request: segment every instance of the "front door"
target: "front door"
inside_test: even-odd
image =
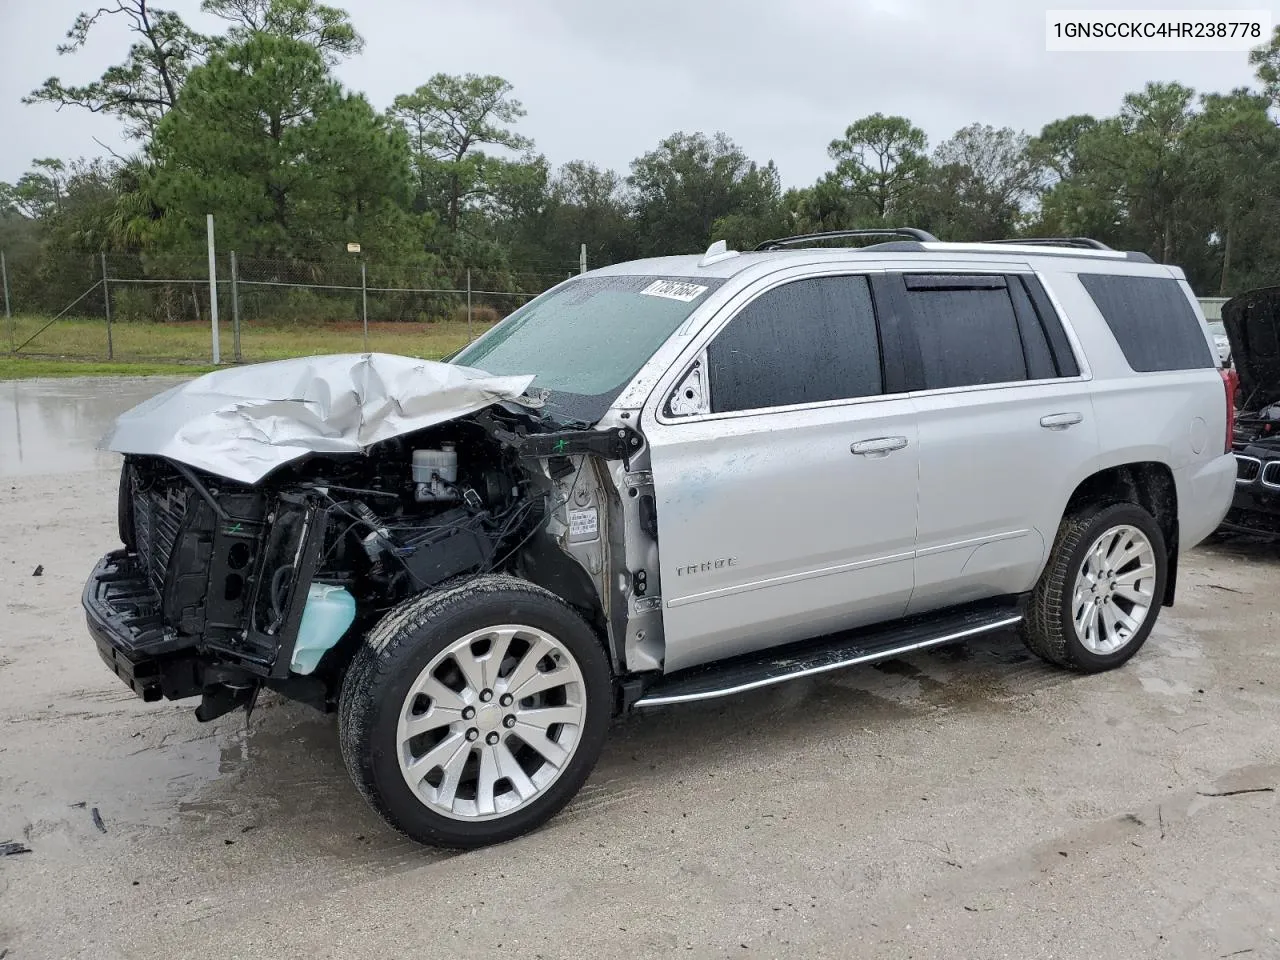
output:
[[[771,286],[745,305],[711,340],[699,360],[708,397],[701,410],[680,416],[664,396],[656,397],[644,416],[657,502],[666,671],[903,615],[912,592],[919,451],[916,416],[909,397],[887,394],[868,276],[844,275],[796,279]]]

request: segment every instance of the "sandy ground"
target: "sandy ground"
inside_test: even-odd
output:
[[[114,463],[89,443],[117,410],[158,389],[155,382],[0,385],[0,839],[25,842],[31,853],[0,858],[0,957],[7,959],[153,957],[574,957],[703,956],[1112,958],[1280,958],[1280,654],[1275,643],[1280,556],[1276,548],[1248,542],[1210,543],[1185,556],[1178,607],[1165,612],[1147,647],[1122,671],[1080,678],[1040,665],[1010,635],[724,700],[620,720],[591,781],[567,811],[540,832],[501,847],[455,856],[413,846],[368,813],[342,768],[332,719],[275,698],[261,704],[248,730],[240,713],[202,726],[186,704],[143,705],[106,670],[86,636],[77,596],[94,559],[114,545]]]

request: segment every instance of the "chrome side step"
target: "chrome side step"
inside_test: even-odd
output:
[[[632,705],[639,709],[724,697],[783,682],[866,663],[888,659],[914,651],[949,644],[992,631],[1013,627],[1024,618],[1016,602],[1004,600],[973,605],[936,615],[919,617],[858,631],[850,631],[817,640],[767,650],[754,655],[679,671],[659,680]]]

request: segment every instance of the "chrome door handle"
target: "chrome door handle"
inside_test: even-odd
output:
[[[1065,412],[1043,416],[1040,420],[1040,425],[1046,429],[1057,430],[1064,430],[1083,421],[1083,415],[1078,412]]]
[[[852,454],[863,456],[883,456],[907,446],[908,442],[906,437],[896,436],[878,438],[855,442],[850,447]]]

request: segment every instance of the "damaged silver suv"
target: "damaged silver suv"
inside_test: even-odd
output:
[[[389,822],[420,842],[468,848],[513,838],[553,817],[588,778],[616,712],[712,698],[1011,628],[1042,658],[1084,672],[1113,669],[1135,654],[1174,595],[1178,553],[1212,532],[1230,505],[1237,471],[1230,445],[1233,391],[1182,271],[1081,239],[955,245],[906,229],[876,232],[871,247],[830,247],[865,230],[773,241],[745,254],[714,245],[706,254],[625,263],[575,277],[535,299],[444,364],[374,354],[287,361],[213,373],[167,392],[119,418],[106,446],[124,454],[119,503],[121,547],[102,558],[83,591],[90,632],[109,667],[145,700],[198,697],[201,721],[251,703],[263,687],[338,714],[344,758],[358,789]]]

